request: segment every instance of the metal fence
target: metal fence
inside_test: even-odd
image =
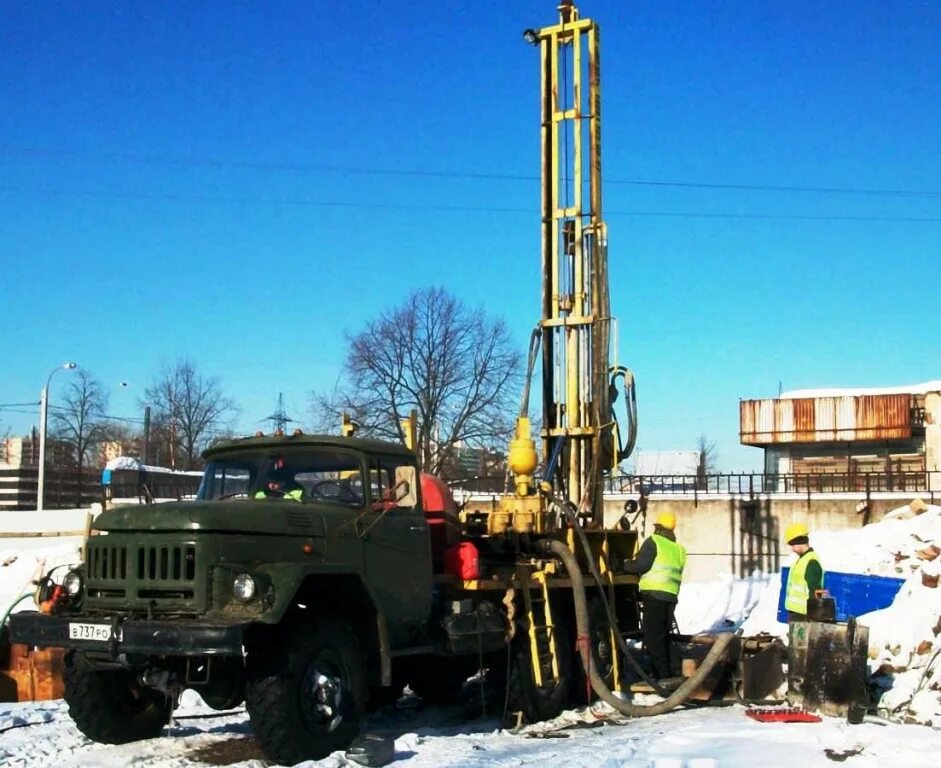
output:
[[[100,480],[100,471],[90,469],[84,472],[80,479],[76,472],[51,469],[46,473],[44,488],[44,508],[55,509],[88,506],[103,499],[103,490]],[[199,488],[200,476],[169,472],[149,472],[143,479],[146,491],[135,471],[133,481],[120,480],[111,486],[113,498],[170,499],[180,499],[194,496]],[[36,468],[20,468],[9,470],[0,470],[0,510],[30,510],[36,508],[37,500],[38,472]]]
[[[605,478],[605,493],[677,493],[750,495],[762,493],[799,493],[806,494],[844,492],[867,493],[884,491],[907,492],[924,492],[934,489],[941,489],[941,471],[898,471],[894,472],[836,473],[725,473],[702,475],[622,475]],[[504,475],[464,479],[450,482],[451,489],[474,494],[500,494],[505,492],[506,480]]]

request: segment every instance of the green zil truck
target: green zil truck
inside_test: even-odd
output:
[[[122,743],[159,736],[184,689],[194,689],[210,707],[223,711],[245,703],[254,732],[269,757],[287,765],[345,748],[357,734],[366,707],[397,698],[405,685],[433,704],[455,697],[467,678],[483,667],[506,682],[512,707],[534,720],[556,715],[578,687],[571,650],[575,644],[563,579],[550,577],[530,583],[520,541],[481,552],[486,573],[463,573],[444,563],[470,538],[444,483],[418,472],[414,454],[401,445],[352,437],[294,435],[253,436],[230,441],[206,451],[207,466],[196,500],[106,509],[95,519],[83,563],[61,578],[42,612],[21,612],[11,617],[12,640],[32,646],[65,648],[65,696],[71,716],[83,734],[98,742]],[[602,624],[594,646],[600,664],[611,664],[610,641]]]

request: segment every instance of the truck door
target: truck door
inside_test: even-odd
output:
[[[424,644],[428,641],[423,630],[430,616],[433,583],[429,532],[416,488],[408,489],[415,505],[403,506],[400,500],[406,490],[401,484],[396,488],[396,468],[415,465],[406,457],[385,457],[371,459],[369,477],[368,512],[363,521],[368,528],[364,541],[365,569],[369,586],[380,602],[386,619],[392,649]],[[419,484],[419,476],[414,472],[414,483]]]

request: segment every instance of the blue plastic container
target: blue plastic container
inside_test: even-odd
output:
[[[837,622],[845,622],[849,616],[859,616],[891,605],[905,579],[825,571],[824,586],[835,600]],[[787,612],[784,607],[785,589],[790,568],[784,567],[781,573],[781,587],[779,595],[777,618],[782,623],[787,623]]]

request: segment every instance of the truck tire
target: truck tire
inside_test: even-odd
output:
[[[507,713],[522,712],[527,722],[537,722],[555,717],[564,709],[568,701],[571,682],[572,651],[569,633],[566,626],[560,618],[555,618],[556,650],[558,669],[558,679],[537,686],[533,674],[531,645],[528,630],[523,623],[518,629],[512,645],[507,696]]]
[[[319,759],[348,746],[358,734],[367,693],[363,662],[355,635],[346,623],[337,619],[300,626],[287,641],[285,650],[275,658],[266,657],[250,664],[245,698],[252,728],[267,755],[280,764],[291,765],[307,760]]]
[[[95,670],[86,665],[76,651],[70,651],[65,654],[64,697],[69,707],[69,714],[81,732],[91,740],[102,743],[121,744],[157,737],[169,721],[173,706],[165,694],[139,684],[133,673],[123,670]]]

